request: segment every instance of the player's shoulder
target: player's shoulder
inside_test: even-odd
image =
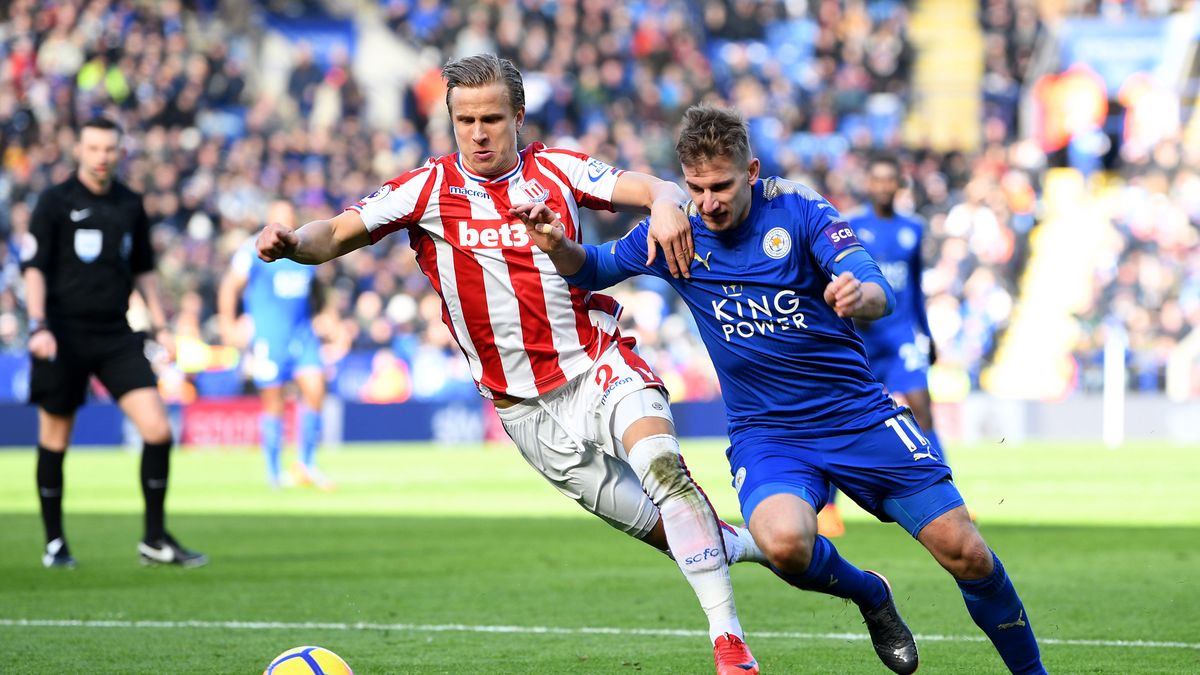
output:
[[[142,195],[125,183],[119,180],[114,180],[111,189],[114,196],[123,200],[141,200]]]
[[[82,189],[82,185],[73,174],[71,177],[61,182],[46,187],[38,196],[38,203],[43,206],[57,206],[64,203],[76,191],[77,187]]]
[[[926,219],[918,213],[913,212],[911,213],[897,213],[896,218],[900,223],[915,227],[918,231],[922,231],[927,227],[928,223]]]
[[[601,159],[592,156],[580,150],[564,147],[547,147],[538,141],[526,147],[523,151],[526,161],[548,162],[569,173],[586,170],[586,175],[594,183],[609,174],[619,176],[624,172]]]
[[[843,212],[844,217],[853,225],[865,224],[869,224],[869,221],[873,220],[873,210],[867,205],[863,204],[859,204],[848,210]]]
[[[802,183],[776,176],[763,179],[763,199],[766,204],[782,204],[790,202],[821,203],[828,204],[827,200],[815,190],[809,186]]]
[[[431,172],[435,172],[443,170],[448,165],[453,167],[455,155],[447,155],[439,157],[431,157],[422,165],[408,170],[386,182],[385,185],[395,188],[401,187],[422,176],[428,177]]]
[[[542,156],[549,158],[568,158],[583,161],[587,161],[592,158],[587,154],[579,150],[571,148],[558,146],[547,146],[543,143],[539,141],[535,141],[526,146],[522,151],[526,158]]]

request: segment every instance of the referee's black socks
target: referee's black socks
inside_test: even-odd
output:
[[[165,537],[164,505],[168,479],[171,441],[163,443],[144,443],[141,461],[141,481],[145,504],[145,542],[155,542]]]
[[[63,488],[63,463],[66,452],[53,452],[40,445],[37,448],[38,453],[36,477],[41,507],[41,511],[47,543],[63,536],[62,527],[62,512],[61,507]]]

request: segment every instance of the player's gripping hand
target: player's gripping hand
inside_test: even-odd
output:
[[[667,202],[656,202],[651,209],[647,242],[648,247],[646,265],[650,266],[655,260],[657,253],[657,247],[661,246],[669,271],[674,278],[690,278],[690,265],[694,257],[694,245],[690,221],[678,204]]]
[[[863,300],[862,283],[854,276],[852,272],[846,271],[837,276],[829,283],[824,291],[824,301],[833,308],[838,316],[844,318],[850,318],[863,306]]]
[[[516,206],[509,210],[510,215],[520,218],[524,224],[529,235],[537,247],[547,254],[552,254],[563,248],[566,237],[565,228],[559,218],[543,203],[529,203]]]
[[[28,342],[28,346],[30,353],[33,358],[50,361],[55,359],[57,352],[57,344],[55,336],[48,329],[42,328],[30,335]]]
[[[256,248],[259,258],[266,262],[272,262],[279,259],[289,257],[296,251],[299,241],[295,231],[279,223],[269,223],[259,235],[256,242]]]

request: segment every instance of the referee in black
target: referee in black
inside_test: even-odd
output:
[[[62,526],[63,462],[77,410],[84,402],[90,376],[95,374],[144,438],[140,472],[145,505],[144,536],[137,546],[143,564],[173,564],[191,568],[207,563],[206,555],[183,548],[165,529],[164,510],[172,438],[167,413],[156,386],[156,378],[145,355],[144,336],[131,330],[126,318],[131,291],[135,286],[145,300],[158,341],[169,344],[154,266],[148,219],[140,196],[114,178],[120,155],[121,130],[110,119],[96,118],[82,125],[75,153],[80,166],[73,177],[41,193],[29,227],[35,243],[22,253],[22,268],[26,291],[32,363],[30,400],[39,407],[37,482],[47,543],[42,561],[45,567],[75,567]]]

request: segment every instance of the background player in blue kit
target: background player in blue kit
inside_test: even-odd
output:
[[[923,226],[919,220],[896,213],[894,205],[896,195],[900,188],[900,162],[892,155],[877,155],[870,160],[867,167],[866,189],[870,202],[869,209],[850,218],[849,222],[859,241],[876,261],[893,291],[896,303],[892,313],[876,320],[855,320],[855,326],[865,345],[871,370],[897,402],[908,407],[932,447],[944,459],[941,443],[934,429],[927,375],[935,354],[925,309],[925,297],[921,287],[922,264],[921,253]],[[819,530],[824,536],[839,536],[844,532],[844,526],[831,495],[830,503],[819,514]]]
[[[253,325],[251,348],[253,378],[262,400],[261,439],[267,466],[268,482],[276,488],[282,481],[281,458],[284,436],[284,383],[294,379],[300,392],[300,404],[298,436],[299,456],[292,472],[297,483],[314,485],[322,489],[332,489],[332,483],[317,469],[315,456],[320,434],[320,415],[326,388],[319,351],[320,343],[312,328],[312,301],[316,268],[289,261],[269,265],[257,258],[252,238],[235,254],[230,270],[222,281],[218,295],[218,311],[222,338],[227,344],[244,347],[247,341],[241,336],[236,319],[239,296]],[[275,199],[268,208],[267,221],[296,227],[296,214],[290,202]]]
[[[890,311],[895,300],[879,269],[840,214],[826,200],[807,187],[775,177],[759,180],[759,162],[751,155],[745,123],[736,113],[709,107],[689,108],[676,148],[693,203],[689,206],[697,261],[689,279],[673,278],[662,261],[645,265],[647,223],[643,222],[619,241],[588,247],[566,238],[559,219],[542,205],[516,207],[535,242],[573,284],[590,289],[604,288],[631,276],[647,273],[666,279],[690,308],[718,373],[728,417],[731,446],[727,452],[744,518],[776,574],[794,586],[853,600],[864,614],[878,656],[894,672],[911,673],[919,666],[915,642],[895,609],[891,591],[882,576],[856,568],[842,558],[828,539],[817,534],[816,514],[826,501],[830,482],[881,520],[899,522],[956,579],[970,613],[1014,673],[1042,673],[1039,650],[1024,607],[1001,563],[977,531],[943,461],[904,408],[897,409],[870,372],[863,345],[850,319],[877,319]]]

